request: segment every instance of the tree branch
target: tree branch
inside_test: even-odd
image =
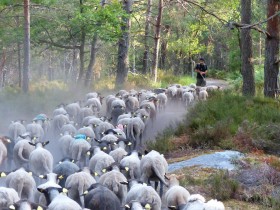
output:
[[[49,44],[55,47],[57,47],[67,49],[80,49],[80,45],[67,46],[62,44],[56,43],[52,41],[48,41],[40,39],[39,38],[39,42],[42,43]]]

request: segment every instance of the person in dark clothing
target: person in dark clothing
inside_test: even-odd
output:
[[[200,58],[198,63],[195,68],[195,72],[197,72],[197,81],[196,85],[198,86],[202,86],[202,87],[206,86],[206,79],[205,81],[207,71],[208,69],[206,63],[205,65],[205,61],[204,58]]]

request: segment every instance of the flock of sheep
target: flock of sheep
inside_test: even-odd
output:
[[[78,210],[82,209],[103,210],[113,210],[126,209],[141,210],[145,209],[160,210],[166,208],[184,210],[224,210],[225,208],[222,202],[215,200],[205,201],[205,198],[198,194],[191,195],[185,188],[179,185],[179,180],[183,177],[173,174],[168,174],[168,164],[163,155],[156,151],[143,151],[143,136],[146,127],[152,125],[155,121],[158,113],[164,112],[168,103],[179,103],[186,107],[190,106],[198,100],[206,100],[210,91],[220,88],[216,86],[210,86],[203,88],[194,85],[184,86],[176,84],[164,89],[156,89],[152,91],[143,90],[139,91],[132,90],[128,91],[122,89],[113,95],[109,95],[104,98],[96,92],[87,93],[84,100],[67,104],[61,104],[54,110],[50,120],[46,114],[39,114],[33,118],[31,123],[25,123],[20,120],[12,122],[8,127],[7,136],[0,136],[0,178],[7,185],[0,187],[0,209],[15,209],[26,210],[37,209],[60,210]]]

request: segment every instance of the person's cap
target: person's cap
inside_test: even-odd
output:
[[[204,58],[203,59],[202,57],[198,60],[205,61]]]

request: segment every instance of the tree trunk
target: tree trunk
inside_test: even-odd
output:
[[[2,57],[0,61],[0,87],[4,87],[4,80],[5,74],[4,70],[5,71],[4,69],[6,61],[6,51],[4,48],[3,51]]]
[[[27,93],[29,90],[29,81],[30,55],[30,9],[29,0],[24,0],[24,55],[23,74],[22,88],[23,92]]]
[[[87,73],[86,71],[85,87],[89,87],[91,83],[93,72],[93,68],[95,64],[97,51],[97,42],[98,38],[97,34],[95,34],[92,41],[91,46],[90,62],[88,66]]]
[[[254,96],[255,94],[255,80],[254,76],[253,57],[253,56],[251,30],[248,28],[241,30],[241,51],[242,65],[241,69],[243,80],[243,84],[242,91],[243,95],[247,95]],[[251,7],[251,0],[241,0],[241,20],[242,24],[250,24],[251,22],[251,13],[252,15]]]
[[[124,17],[123,19],[123,23],[124,23],[121,29],[123,33],[122,36],[119,41],[118,45],[118,55],[117,72],[115,84],[115,87],[120,87],[127,81],[127,77],[129,68],[129,59],[128,55],[130,42],[130,33],[131,21],[130,17]],[[124,9],[128,15],[131,13],[133,0],[126,0],[128,1],[123,0],[123,5]]]
[[[18,65],[18,85],[20,89],[22,86],[21,81],[22,83],[22,76],[21,61],[21,51],[20,44],[21,44],[19,40],[18,38],[17,43],[17,49]],[[16,16],[15,21],[16,19],[16,25],[18,29],[20,26],[19,16]]]
[[[145,28],[144,46],[145,50],[144,48],[143,65],[143,72],[144,74],[148,72],[149,72],[149,48],[150,48],[148,43],[150,31],[151,11],[152,0],[148,0],[147,5],[146,17]]]
[[[279,89],[278,79],[279,69],[279,45],[280,23],[280,19],[279,15],[278,15],[273,18],[267,21],[267,32],[271,35],[267,37],[266,36],[265,45],[265,54],[264,75],[264,95],[268,97],[275,97],[276,90]],[[278,0],[268,0],[267,3],[267,16],[268,18],[273,15],[280,10],[280,1]]]
[[[169,25],[165,25],[165,29],[164,31],[166,34],[166,39],[164,40],[162,40],[161,45],[161,52],[159,66],[160,69],[165,69],[165,67],[167,55],[168,41],[167,41],[170,35],[171,27]]]
[[[159,0],[158,10],[158,14],[156,23],[155,28],[154,46],[153,56],[152,69],[152,77],[154,82],[157,82],[157,72],[159,56],[159,48],[160,40],[161,24],[162,20],[163,4],[163,0]]]
[[[85,45],[86,33],[83,25],[82,24],[81,31],[81,44],[79,50],[80,48],[80,69],[79,73],[78,82],[81,83],[84,75],[84,67],[85,51]],[[84,12],[83,5],[83,0],[80,0],[80,13],[82,14]]]

